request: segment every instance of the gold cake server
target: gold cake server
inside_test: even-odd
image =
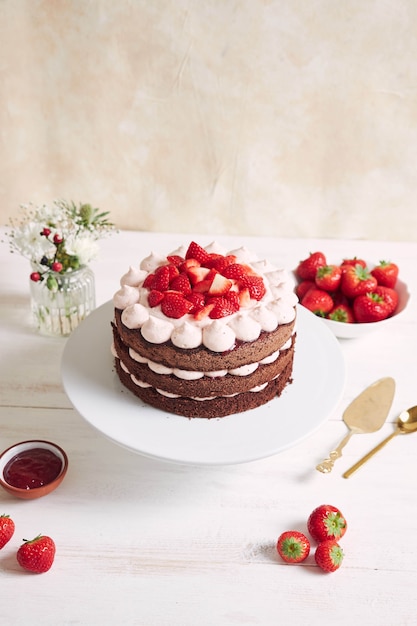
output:
[[[348,442],[353,434],[362,434],[375,432],[381,428],[387,417],[393,401],[395,390],[395,380],[389,376],[378,380],[365,389],[362,393],[353,400],[345,410],[343,416],[343,420],[349,429],[348,433],[334,450],[330,452],[329,456],[318,465],[315,468],[322,473],[328,473],[332,471],[335,461],[342,456],[342,450]]]

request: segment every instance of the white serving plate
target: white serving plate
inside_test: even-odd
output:
[[[248,462],[274,455],[295,445],[309,436],[325,422],[342,397],[345,380],[345,364],[338,341],[329,329],[313,314],[298,305],[297,338],[292,385],[287,386],[282,395],[263,406],[243,413],[215,419],[188,418],[168,413],[145,404],[123,386],[116,375],[110,348],[112,340],[111,323],[113,316],[113,305],[111,301],[97,309],[87,317],[68,339],[62,359],[62,379],[65,390],[74,407],[91,426],[117,444],[146,456],[183,464],[206,465],[222,465]]]

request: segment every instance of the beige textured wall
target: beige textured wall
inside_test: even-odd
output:
[[[0,143],[0,223],[4,223],[23,201],[43,202],[56,198],[83,200],[110,211],[119,228],[185,232],[417,240],[417,1],[409,0],[1,0],[0,5],[1,76]]]

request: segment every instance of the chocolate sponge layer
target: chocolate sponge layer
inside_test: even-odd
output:
[[[294,355],[296,342],[295,319],[290,323],[281,325],[272,332],[262,332],[257,340],[249,342],[238,341],[230,350],[220,353],[212,351],[203,346],[188,350],[178,348],[169,341],[162,344],[153,344],[144,339],[139,329],[129,329],[121,322],[121,311],[115,308],[112,326],[116,371],[123,385],[144,402],[164,411],[192,418],[214,418],[242,412],[261,406],[281,394],[286,385],[291,382]],[[169,370],[184,370],[205,374],[194,380],[187,380],[173,372],[157,373],[145,361],[150,361]],[[206,374],[223,370],[229,371],[251,364],[260,364],[253,372],[245,376],[227,373],[223,376],[211,376]],[[276,352],[279,356],[270,363],[259,363]]]
[[[217,377],[204,376],[195,380],[187,380],[178,377],[174,374],[158,374],[151,370],[147,364],[137,362],[129,356],[129,349],[121,340],[115,328],[114,330],[114,346],[117,354],[128,371],[132,375],[138,380],[166,392],[182,396],[203,398],[221,395],[228,395],[245,392],[271,381],[280,375],[292,358],[295,340],[295,335],[293,336],[290,348],[283,350],[275,361],[269,364],[260,364],[253,373],[243,376],[229,374]]]
[[[248,391],[231,397],[217,397],[210,400],[197,401],[187,397],[171,398],[161,395],[153,387],[141,388],[133,382],[131,376],[122,369],[119,359],[115,360],[116,371],[123,385],[147,404],[164,411],[192,418],[215,418],[243,412],[265,404],[281,394],[286,385],[292,382],[291,378],[293,363],[293,351],[291,349],[289,361],[281,374],[261,391],[253,392]]]

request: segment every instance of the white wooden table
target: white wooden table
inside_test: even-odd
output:
[[[391,328],[357,340],[341,341],[347,372],[345,393],[329,419],[309,439],[276,456],[246,464],[209,467],[176,465],[143,457],[118,446],[94,430],[72,407],[61,385],[60,362],[66,340],[45,338],[31,328],[28,280],[29,264],[0,245],[1,274],[1,314],[0,438],[1,450],[22,439],[41,437],[60,443],[68,453],[70,464],[66,479],[55,493],[35,501],[20,501],[0,491],[0,512],[12,516],[16,524],[15,536],[0,553],[0,623],[43,625],[125,625],[161,626],[309,624],[410,625],[417,624],[417,436],[398,437],[348,481],[340,474],[392,431],[398,412],[416,403],[417,300],[412,298],[405,314]],[[411,243],[218,237],[218,241],[234,247],[242,243],[290,269],[310,252],[321,248],[332,262],[354,254],[372,262],[387,258],[397,262],[412,295],[417,293],[417,244]],[[341,507],[350,526],[342,541],[346,557],[338,573],[324,575],[311,558],[300,566],[285,566],[275,554],[275,541],[282,531],[294,528],[304,529],[309,512],[323,502]],[[123,273],[151,250],[166,251],[193,238],[205,245],[214,237],[123,232],[101,242],[101,258],[94,263],[98,306],[111,298]],[[353,437],[330,475],[319,474],[314,468],[347,432],[341,418],[344,407],[369,384],[386,375],[396,379],[396,394],[387,422],[378,433]],[[14,555],[23,538],[31,538],[40,532],[54,537],[58,552],[52,569],[44,575],[30,575],[19,568]]]

